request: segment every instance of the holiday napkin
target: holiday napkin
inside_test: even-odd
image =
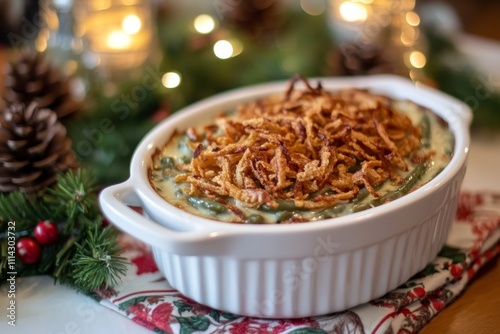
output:
[[[104,296],[100,303],[128,317],[133,321],[159,333],[231,333],[235,334],[258,333],[361,333],[416,333],[438,313],[460,295],[468,283],[482,266],[497,255],[500,251],[500,194],[490,193],[462,193],[460,199],[455,221],[447,242],[436,259],[406,283],[378,299],[342,312],[311,318],[272,320],[245,317],[223,312],[206,307],[187,298],[171,287],[158,271],[149,249],[146,245],[127,235],[122,235],[120,241],[131,263],[126,277],[120,286],[116,287],[113,296]]]

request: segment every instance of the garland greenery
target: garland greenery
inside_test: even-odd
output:
[[[126,267],[126,259],[120,256],[121,252],[116,242],[117,231],[111,226],[103,226],[103,219],[98,208],[94,176],[87,170],[75,170],[59,175],[55,184],[35,194],[16,191],[0,195],[0,241],[1,245],[0,268],[0,279],[3,283],[11,272],[15,272],[17,276],[27,276],[44,274],[51,275],[58,282],[69,285],[85,293],[89,293],[102,288],[108,288],[116,284],[125,273]],[[34,235],[35,226],[46,219],[55,223],[61,235],[51,245],[41,246],[41,258],[37,263],[27,264],[18,258],[13,261],[13,241]]]

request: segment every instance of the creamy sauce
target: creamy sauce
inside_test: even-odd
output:
[[[168,202],[181,209],[196,215],[220,221],[242,223],[241,218],[229,210],[219,210],[216,202],[214,206],[200,205],[194,200],[188,201],[185,190],[191,185],[184,183],[175,183],[174,176],[183,172],[171,167],[188,162],[192,156],[192,152],[186,144],[187,138],[185,134],[176,134],[169,141],[153,158],[153,166],[149,174],[151,183],[156,192]],[[248,223],[277,223],[286,220],[292,216],[297,216],[312,221],[320,220],[343,215],[381,205],[391,200],[390,194],[400,190],[402,185],[396,185],[387,180],[377,191],[383,200],[377,199],[370,194],[364,198],[355,199],[348,202],[340,202],[331,208],[315,210],[300,210],[300,208],[290,207],[290,203],[283,202],[279,209],[273,209],[262,207],[258,209],[248,208],[238,201],[233,199],[227,199],[227,202],[244,212]],[[416,183],[409,190],[413,191],[428,182],[443,170],[449,162],[453,151],[453,137],[446,124],[434,114],[409,101],[393,101],[394,109],[407,115],[411,119],[413,124],[419,124],[424,114],[428,115],[430,122],[430,135],[427,149],[423,140],[421,151],[430,150],[435,152],[423,169],[406,158],[409,172],[400,172],[401,176],[408,178],[415,168],[420,168],[423,173]],[[206,124],[200,124],[197,128],[200,132]]]

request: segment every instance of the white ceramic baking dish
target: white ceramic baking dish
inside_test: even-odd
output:
[[[459,190],[465,173],[469,141],[470,110],[466,105],[442,93],[427,87],[417,87],[407,79],[391,76],[372,76],[351,78],[320,78],[322,85],[330,90],[348,87],[363,87],[399,99],[409,99],[432,110],[448,122],[455,137],[454,155],[448,166],[433,180],[419,189],[393,202],[361,212],[323,221],[288,225],[247,225],[218,222],[192,215],[169,204],[158,195],[149,184],[147,173],[153,151],[163,145],[175,129],[182,130],[203,120],[213,118],[219,111],[230,109],[243,102],[286,90],[286,82],[272,83],[242,88],[212,97],[185,108],[156,126],[139,144],[131,161],[130,178],[125,182],[105,189],[100,196],[100,203],[105,216],[119,228],[151,245],[158,267],[173,286],[189,298],[217,309],[248,316],[282,318],[313,316],[342,310],[366,302],[395,288],[421,269],[434,258],[446,240],[455,212]],[[141,205],[149,218],[142,216],[126,206]]]

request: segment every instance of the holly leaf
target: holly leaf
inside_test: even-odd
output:
[[[156,327],[153,329],[154,334],[155,333],[162,334],[168,334],[168,333]]]
[[[220,313],[217,311],[213,309],[212,309],[209,315],[209,316],[217,322],[219,323],[220,321]]]
[[[453,264],[461,263],[465,261],[466,259],[466,255],[461,249],[452,247],[445,245],[441,250],[438,255],[439,256],[451,259]]]
[[[186,311],[190,311],[193,307],[192,305],[187,304],[182,301],[174,301],[173,303],[178,310],[180,316],[181,314],[182,316],[182,312]]]
[[[326,334],[327,332],[321,329],[317,328],[309,327],[305,327],[307,328],[299,328],[288,333],[291,334]]]
[[[240,317],[231,313],[228,313],[222,312],[220,315],[225,318],[229,320],[234,320],[239,318]]]
[[[204,316],[194,316],[190,317],[176,317],[180,325],[180,334],[190,334],[197,331],[203,331],[207,330],[210,324],[210,322],[208,318]]]
[[[426,267],[412,277],[411,279],[414,279],[426,277],[439,272],[436,268],[436,266],[434,263],[430,263],[426,265]]]
[[[133,298],[132,298],[124,302],[119,304],[119,309],[124,311],[128,311],[130,307],[131,306],[145,301],[148,297],[149,296],[141,296]]]

